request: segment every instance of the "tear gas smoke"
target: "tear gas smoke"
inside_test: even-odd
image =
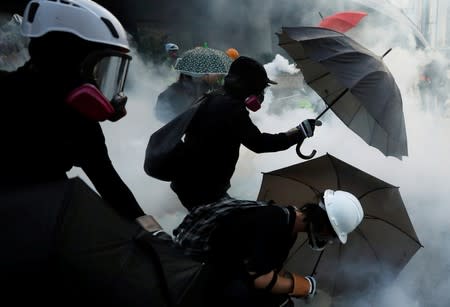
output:
[[[358,293],[344,304],[349,306],[446,306],[450,304],[448,289],[450,285],[450,231],[448,225],[450,191],[447,186],[450,179],[450,143],[448,139],[450,120],[442,111],[435,112],[424,106],[428,101],[419,89],[419,77],[422,69],[433,60],[438,62],[441,68],[449,64],[425,51],[416,51],[417,42],[409,32],[386,30],[373,24],[380,24],[376,17],[368,16],[357,29],[349,31],[350,36],[381,56],[390,47],[395,48],[384,59],[394,76],[402,93],[410,155],[401,161],[391,157],[385,157],[376,149],[369,146],[350,130],[330,112],[323,118],[324,124],[317,129],[314,137],[305,141],[301,151],[307,153],[316,148],[319,156],[327,152],[375,176],[400,187],[400,191],[413,224],[424,247],[417,253],[395,281],[386,276],[386,288],[375,298],[366,293]],[[128,116],[119,122],[103,124],[112,161],[125,181],[130,187],[147,214],[154,215],[170,233],[186,213],[167,183],[150,178],[143,171],[143,162],[146,144],[151,133],[162,125],[154,118],[153,111],[157,95],[177,77],[162,75],[157,67],[142,63],[135,55],[128,82]],[[322,10],[323,15],[350,7],[342,2],[330,9],[326,0],[305,4],[297,11],[295,5],[288,14],[285,8],[293,2],[285,0],[276,2],[267,0],[247,3],[247,9],[237,6],[230,6],[228,1],[215,1],[204,10],[217,17],[215,22],[227,24],[250,20],[253,28],[267,27],[269,31],[273,30],[264,21],[270,17],[269,11],[273,10],[272,14],[284,14],[284,26],[311,25],[318,23],[317,12]],[[261,173],[300,162],[293,148],[283,152],[257,155],[243,147],[229,194],[239,198],[256,199],[262,177]],[[266,98],[261,110],[250,115],[261,130],[267,132],[285,131],[299,124],[303,119],[316,117],[316,108],[325,107],[314,93],[300,98],[310,101],[310,108],[284,108],[275,87],[266,91]],[[232,32],[237,41],[225,39],[230,37],[229,33],[218,39],[216,45],[211,37],[207,38],[210,46],[227,48],[231,46],[246,50],[240,54],[252,56],[251,48],[239,48],[238,39],[244,37],[236,25],[237,32]],[[281,72],[294,73],[279,54],[274,62],[266,66],[272,78]],[[248,45],[256,49],[268,41],[259,43],[260,37],[247,38]],[[282,104],[277,113],[271,111],[276,103]],[[430,76],[438,78],[438,74],[432,71]],[[249,19],[246,12],[251,12],[253,17]],[[442,107],[446,101],[437,101]],[[449,91],[448,86],[440,90]],[[75,169],[71,174],[78,174]]]

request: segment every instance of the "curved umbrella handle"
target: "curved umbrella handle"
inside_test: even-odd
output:
[[[296,147],[296,152],[299,157],[305,160],[307,160],[313,158],[317,152],[318,151],[314,150],[309,155],[305,155],[300,152],[300,149],[301,143],[298,143]]]

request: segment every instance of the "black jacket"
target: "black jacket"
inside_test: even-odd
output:
[[[170,186],[175,191],[185,207],[189,208],[215,201],[225,195],[230,185],[230,180],[234,172],[239,156],[240,144],[257,153],[281,151],[287,149],[298,142],[297,138],[288,137],[285,133],[271,134],[261,132],[252,122],[243,101],[234,98],[224,93],[217,92],[209,94],[212,96],[200,108],[190,124],[185,136],[185,148],[183,161],[178,173]]]
[[[220,264],[222,271],[218,274],[224,282],[223,289],[230,289],[223,294],[224,306],[259,306],[263,307],[274,306],[279,306],[289,297],[285,295],[275,295],[265,290],[254,289],[253,278],[247,272],[254,272],[257,277],[268,273],[273,270],[281,270],[297,237],[293,232],[296,214],[293,207],[282,208],[275,205],[264,206],[237,211],[222,219],[212,233],[210,241],[211,245],[210,256],[211,262]],[[240,305],[243,300],[248,304]]]
[[[2,187],[53,181],[66,177],[66,173],[74,166],[81,167],[102,197],[107,201],[122,215],[128,218],[135,218],[144,214],[133,195],[118,175],[109,158],[104,136],[100,124],[84,118],[81,114],[65,105],[64,100],[71,85],[53,76],[47,76],[32,69],[29,63],[15,71],[4,75],[0,80],[0,97],[3,113],[3,118],[0,125],[0,139],[2,144],[0,164],[0,183]]]

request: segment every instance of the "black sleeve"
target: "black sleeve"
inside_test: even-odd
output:
[[[210,242],[213,255],[222,261],[243,266],[246,272],[256,273],[256,277],[260,276],[281,268],[295,239],[292,234],[293,224],[295,220],[295,211],[273,205],[269,205],[258,208],[252,208],[238,211],[221,220],[219,226],[212,233]]]
[[[134,196],[130,190],[122,180],[116,171],[108,155],[106,143],[99,124],[95,134],[97,137],[89,141],[84,147],[89,151],[84,153],[79,162],[80,166],[89,178],[101,196],[121,215],[129,219],[134,219],[145,214],[137,202]]]
[[[265,207],[261,210],[257,211],[253,218],[255,222],[254,225],[253,242],[249,242],[250,247],[246,264],[248,272],[255,272],[257,277],[268,273],[273,270],[279,270],[286,258],[291,246],[290,244],[292,233],[292,218],[290,217],[287,209],[275,205]]]
[[[280,151],[285,150],[289,148],[293,145],[297,143],[295,139],[289,138],[287,134],[283,133],[271,134],[267,133],[263,133],[254,125],[249,116],[248,111],[244,110],[235,113],[235,121],[231,124],[237,127],[237,131],[241,138],[241,143],[246,147],[255,153],[272,152]]]

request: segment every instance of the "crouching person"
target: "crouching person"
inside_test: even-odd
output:
[[[174,231],[175,243],[182,248],[184,253],[201,261],[215,264],[217,268],[216,283],[213,289],[216,306],[257,306],[261,307],[284,306],[294,306],[291,297],[310,298],[314,296],[316,289],[316,279],[312,276],[301,276],[293,272],[283,271],[283,265],[299,233],[307,233],[310,247],[316,250],[323,249],[330,242],[337,239],[342,243],[346,242],[348,234],[359,225],[363,217],[363,211],[360,203],[356,197],[345,191],[326,190],[318,202],[305,205],[299,209],[293,206],[284,207],[262,202],[237,200],[227,197],[205,206],[198,207],[191,211]]]

